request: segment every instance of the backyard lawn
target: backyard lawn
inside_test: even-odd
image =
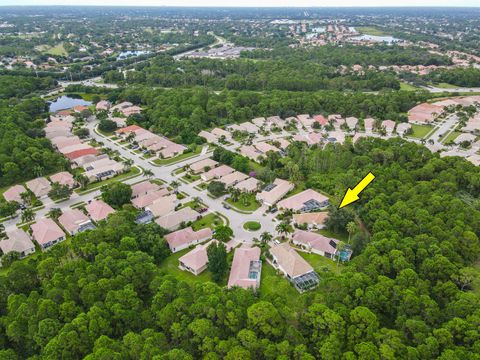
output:
[[[175,276],[179,281],[184,281],[191,284],[202,282],[212,281],[210,271],[206,270],[200,274],[201,275],[196,276],[191,273],[187,271],[180,270],[178,266],[179,264],[178,259],[182,256],[191,251],[192,249],[188,248],[171,255],[160,264],[159,269],[165,272],[166,274]]]
[[[202,219],[195,221],[192,225],[192,230],[197,231],[204,228],[209,228],[213,229],[218,226],[223,224],[223,220],[216,214],[214,213],[210,213],[202,218]]]
[[[323,256],[317,254],[311,253],[306,253],[302,251],[297,251],[314,269],[322,278],[321,274],[327,270],[328,272],[337,273],[341,272],[343,265],[336,262]]]
[[[282,274],[277,274],[277,272],[270,264],[263,260],[262,265],[261,281],[259,291],[260,289],[260,297],[267,300],[271,297],[274,297],[278,294],[282,294],[286,300],[286,305],[293,305],[297,302],[299,294],[297,291]]]
[[[416,138],[423,138],[435,127],[432,125],[422,125],[412,124],[412,129],[413,133],[410,135],[409,136]]]
[[[448,143],[453,141],[462,133],[458,131],[452,131],[448,136],[443,139],[442,143],[444,144],[448,144]]]

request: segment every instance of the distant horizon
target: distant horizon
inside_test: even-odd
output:
[[[316,9],[357,8],[362,9],[375,8],[379,9],[404,8],[479,8],[478,0],[459,0],[453,6],[451,0],[399,0],[402,4],[385,5],[382,0],[347,0],[335,6],[323,6],[318,4],[318,1],[304,0],[292,1],[294,0],[264,0],[262,6],[258,6],[258,1],[254,0],[243,0],[235,5],[221,4],[225,1],[217,0],[190,0],[190,4],[185,4],[185,2],[180,0],[168,0],[160,4],[155,0],[139,0],[134,2],[133,0],[104,0],[99,2],[98,0],[83,0],[82,6],[75,0],[0,0],[0,7],[17,7],[21,8],[30,7],[103,7],[158,8],[227,8],[231,9],[238,8],[287,8],[298,9],[307,8]]]

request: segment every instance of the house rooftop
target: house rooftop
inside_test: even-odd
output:
[[[307,212],[313,210],[318,209],[324,206],[325,202],[327,202],[328,198],[312,189],[308,189],[281,201],[277,204],[279,208],[290,209],[294,211],[303,211]]]
[[[260,258],[261,251],[259,247],[255,247],[251,248],[239,248],[235,250],[235,252],[228,282],[228,287],[238,286],[246,289],[249,288],[256,288],[259,286],[260,280],[261,265]]]
[[[65,236],[65,234],[62,230],[52,219],[48,218],[43,218],[38,220],[35,224],[31,225],[32,233],[32,237],[42,246]]]
[[[23,201],[20,195],[26,192],[27,191],[24,186],[20,185],[14,185],[4,192],[3,195],[6,201],[10,202],[15,201],[19,203],[22,203]]]
[[[62,214],[58,219],[59,222],[68,233],[74,233],[78,231],[87,224],[91,224],[90,220],[83,212],[78,209],[69,209]]]
[[[324,223],[328,218],[328,212],[311,212],[309,213],[293,214],[293,218],[294,222],[298,224],[319,225],[324,224]]]
[[[48,193],[51,189],[51,187],[50,183],[47,179],[43,177],[39,177],[39,178],[34,179],[27,182],[26,183],[27,188],[35,194],[35,196],[40,197],[48,195]]]
[[[134,198],[140,195],[145,194],[151,191],[154,191],[160,189],[160,186],[150,181],[146,180],[131,186],[132,192],[132,198]]]
[[[190,227],[188,227],[171,233],[165,236],[165,239],[169,245],[170,249],[178,248],[189,244],[196,241],[200,241],[204,239],[211,238],[213,234],[211,228],[206,228],[195,231]]]
[[[112,207],[101,200],[94,200],[85,206],[85,208],[89,215],[91,219],[95,221],[96,222],[106,219],[109,215],[115,212],[115,211]]]
[[[293,243],[299,243],[303,245],[322,252],[332,254],[332,255],[336,253],[339,241],[335,239],[327,237],[323,235],[312,232],[296,229],[292,237]]]
[[[26,232],[20,229],[13,229],[15,230],[6,231],[6,239],[1,241],[0,242],[0,248],[4,254],[14,251],[19,253],[23,253],[35,248],[35,246],[31,240]]]
[[[282,244],[274,246],[270,249],[270,253],[275,257],[279,265],[284,269],[288,276],[293,279],[308,273],[314,271],[310,264],[305,260],[287,243],[282,243]]]

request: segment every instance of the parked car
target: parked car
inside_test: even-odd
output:
[[[231,209],[231,206],[225,203],[223,203],[223,207],[226,209]]]

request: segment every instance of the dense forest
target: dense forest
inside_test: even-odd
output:
[[[229,61],[205,59],[201,60],[184,60],[180,65],[171,56],[159,56],[150,62],[149,67],[146,63],[136,66],[136,71],[127,72],[126,77],[115,71],[107,72],[104,77],[106,82],[116,82],[132,84],[144,84],[162,87],[178,87],[207,86],[212,89],[247,90],[273,90],[310,91],[326,89],[335,90],[353,90],[376,91],[386,88],[391,89],[399,89],[400,85],[398,80],[394,74],[372,71],[367,71],[363,73],[353,73],[341,74],[335,67],[323,65],[313,61],[289,60],[265,60],[259,61],[245,60],[233,60]]]
[[[402,47],[395,45],[384,45],[366,46],[344,45],[340,47],[332,45],[308,48],[276,48],[272,50],[256,50],[242,53],[242,57],[256,59],[282,59],[291,62],[312,61],[324,65],[337,67],[341,65],[350,66],[357,64],[364,66],[413,65],[451,65],[451,61],[448,57],[430,53],[425,49],[417,47]]]
[[[225,91],[218,93],[201,88],[164,90],[160,89],[153,90],[144,87],[126,89],[118,98],[146,105],[149,109],[144,117],[136,118],[137,122],[158,132],[171,137],[179,136],[179,141],[183,143],[192,143],[200,130],[217,125],[221,125],[239,121],[246,121],[259,116],[265,116],[278,115],[284,118],[304,113],[315,114],[322,113],[331,114],[338,113],[344,116],[356,116],[362,118],[370,116],[380,119],[391,119],[401,121],[406,121],[405,113],[419,102],[425,101],[429,93],[419,93],[403,91],[389,91],[376,94],[369,94],[360,92],[350,93],[331,91],[309,92],[298,92],[276,91],[262,93],[250,91]]]
[[[446,83],[463,87],[480,87],[480,69],[474,68],[458,68],[454,69],[443,70],[437,70],[432,72],[423,78],[427,80],[436,83]]]
[[[50,142],[45,136],[43,128],[45,124],[44,119],[46,115],[46,103],[43,99],[34,98],[20,101],[12,105],[6,100],[0,101],[0,187],[10,185],[39,176],[49,174],[67,167],[68,163],[63,156],[54,151]],[[12,81],[7,85],[13,87]]]
[[[0,75],[0,99],[6,99],[16,97],[22,97],[30,94],[36,91],[43,90],[47,90],[52,88],[55,86],[55,82],[52,78],[48,77],[39,78],[31,76],[20,76],[4,75]]]
[[[479,239],[480,227],[480,176],[477,168],[462,159],[453,157],[440,158],[422,146],[397,139],[387,141],[371,138],[360,140],[355,147],[350,144],[307,149],[302,144],[293,144],[288,150],[288,159],[299,165],[299,180],[335,195],[346,186],[352,186],[369,170],[378,177],[365,192],[361,202],[350,209],[331,212],[331,226],[342,226],[353,218],[362,227],[352,238],[356,256],[339,274],[323,273],[319,288],[288,300],[288,288],[279,287],[275,293],[254,293],[241,289],[228,290],[212,283],[185,283],[159,269],[168,253],[158,225],[138,226],[128,208],[118,212],[96,230],[75,236],[72,240],[36,257],[12,264],[10,270],[0,278],[0,359],[42,358],[49,359],[304,359],[477,359],[480,348],[480,296],[471,290],[475,269],[470,267],[480,255]]]

